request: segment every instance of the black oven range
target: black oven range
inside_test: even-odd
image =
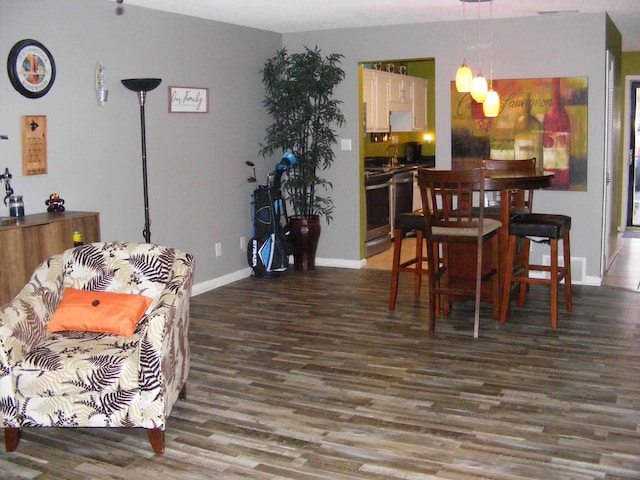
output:
[[[390,218],[391,184],[393,173],[376,168],[377,169],[365,170],[365,213],[366,223],[365,254],[367,258],[387,250],[391,245],[391,222]]]

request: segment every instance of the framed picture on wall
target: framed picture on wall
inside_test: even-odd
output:
[[[169,86],[169,113],[209,113],[209,88],[191,87]]]
[[[468,93],[457,93],[455,82],[451,82],[452,140],[452,157],[492,158],[505,160],[535,157],[542,170],[554,173],[552,190],[587,191],[588,113],[588,77],[549,78],[507,79],[493,80],[493,87],[500,95],[500,111],[496,118],[484,117],[482,105],[474,101]]]

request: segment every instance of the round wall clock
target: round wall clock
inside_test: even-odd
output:
[[[9,77],[12,85],[19,93],[28,98],[39,98],[45,95],[51,88],[54,82],[56,74],[55,62],[51,54],[47,48],[39,42],[31,39],[25,39],[15,44],[9,53],[7,65]]]

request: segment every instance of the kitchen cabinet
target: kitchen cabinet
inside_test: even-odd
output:
[[[366,133],[383,132],[404,132],[421,131],[427,128],[427,79],[368,69],[363,69],[363,83],[362,87],[365,116],[365,129]]]
[[[363,100],[365,104],[365,130],[367,133],[384,132],[389,132],[390,128],[388,99],[388,78],[381,76],[381,72],[368,69],[363,69]]]
[[[0,252],[0,307],[8,302],[26,285],[35,269],[46,259],[67,249],[73,247],[73,231],[81,232],[85,243],[100,241],[100,235],[99,214],[94,212],[65,212],[61,213],[42,213],[24,216],[18,219],[14,218],[8,218],[0,220],[0,244],[3,248]]]
[[[362,93],[364,108],[364,127],[366,132],[373,132],[375,128],[375,124],[373,112],[375,107],[375,99],[373,95],[374,89],[373,83],[374,79],[373,71],[364,68],[362,76]]]
[[[412,106],[412,90],[413,90],[411,77],[408,77],[404,75],[389,74],[381,73],[381,77],[385,78],[388,83],[389,95],[388,99],[390,111],[400,111],[411,112]]]
[[[416,131],[427,130],[427,96],[428,80],[421,78],[414,77],[412,80],[412,111],[413,119],[412,130]]]
[[[391,111],[391,129],[396,132],[404,132],[421,131],[427,129],[427,80],[415,77],[406,77],[405,83],[409,83],[411,102],[408,106],[410,109],[396,109]]]

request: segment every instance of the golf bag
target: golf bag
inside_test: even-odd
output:
[[[289,255],[293,254],[293,245],[285,201],[281,192],[281,176],[289,168],[295,164],[297,160],[293,154],[286,152],[277,166],[275,171],[270,175],[267,184],[259,186],[253,191],[252,212],[254,231],[254,236],[250,239],[247,250],[248,262],[255,276],[264,276],[285,271],[289,265]]]

